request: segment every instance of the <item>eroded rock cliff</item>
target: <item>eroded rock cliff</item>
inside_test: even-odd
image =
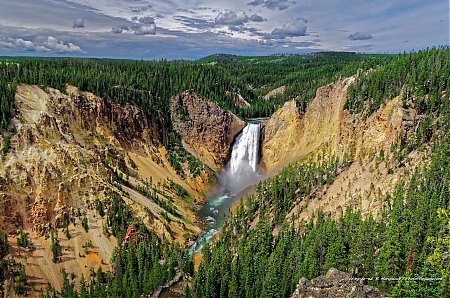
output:
[[[326,144],[330,148],[334,148],[337,144],[339,140],[343,107],[347,98],[346,91],[348,87],[354,80],[353,77],[319,88],[316,93],[316,96],[309,104],[304,114],[299,113],[294,101],[288,102],[281,108],[269,119],[265,125],[263,136],[261,165],[269,172],[279,168],[291,161],[308,155]]]
[[[389,297],[387,294],[383,293],[376,288],[371,286],[365,285],[363,280],[352,279],[351,274],[337,270],[338,269],[330,268],[326,275],[315,278],[311,280],[307,280],[306,278],[301,278],[292,297],[293,298],[324,298],[328,297],[337,298],[380,298]]]
[[[134,106],[128,104],[124,106],[108,103],[90,93],[78,91],[75,87],[67,86],[67,95],[50,88],[44,89],[38,86],[19,85],[16,94],[17,115],[12,121],[18,132],[11,137],[11,148],[4,161],[0,161],[0,228],[13,233],[21,226],[43,232],[48,226],[57,226],[61,224],[61,217],[79,208],[83,210],[92,209],[94,200],[107,198],[111,192],[116,192],[128,202],[137,216],[141,217],[143,221],[161,237],[182,243],[192,241],[192,237],[200,232],[191,203],[177,196],[169,186],[169,180],[182,186],[194,197],[200,198],[198,191],[203,190],[209,175],[202,174],[195,178],[181,179],[166,160],[164,148],[161,143],[161,131],[158,115],[150,118]],[[173,203],[184,222],[170,214],[164,219],[165,210],[159,205],[145,197],[134,189],[147,181],[160,185],[161,190],[166,192],[175,198]],[[160,200],[168,200],[162,196]]]
[[[245,126],[245,122],[241,120],[231,112],[225,111],[215,103],[203,99],[189,92],[185,92],[171,99],[171,115],[175,131],[181,135],[185,148],[196,156],[211,168],[217,170],[224,167],[227,161],[232,142],[234,141],[235,137]]]
[[[298,111],[295,101],[287,101],[281,109],[279,109],[264,123],[262,131],[262,154],[260,163],[263,168],[269,172],[273,172],[292,160],[298,148],[299,141],[302,137],[303,133],[303,119]]]
[[[291,212],[290,216],[296,215],[301,219],[309,220],[320,208],[327,214],[338,216],[349,206],[359,209],[364,214],[372,213],[376,215],[382,207],[382,197],[391,192],[395,186],[409,171],[423,162],[426,152],[413,151],[409,153],[402,166],[396,165],[391,148],[401,135],[409,135],[414,129],[414,125],[420,117],[414,109],[403,109],[400,97],[390,100],[376,112],[366,118],[359,115],[351,115],[344,107],[347,97],[347,89],[354,80],[353,77],[341,80],[318,89],[315,97],[308,106],[304,114],[299,113],[294,101],[288,102],[281,108],[265,123],[263,131],[261,165],[270,174],[275,172],[290,162],[306,160],[312,156],[334,156],[340,159],[350,158],[351,166],[340,171],[332,184],[314,192],[308,197],[299,202]]]

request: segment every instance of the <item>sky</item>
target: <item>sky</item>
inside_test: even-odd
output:
[[[393,53],[423,49],[427,47],[449,44],[449,0],[252,0],[57,0],[0,0],[0,55],[96,57],[139,59],[197,59],[211,54],[224,53],[239,55],[265,55],[277,53],[294,53],[299,54],[317,51],[351,51],[371,53]]]

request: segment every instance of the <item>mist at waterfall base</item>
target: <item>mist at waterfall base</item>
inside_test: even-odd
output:
[[[229,193],[232,195],[236,195],[247,187],[256,183],[259,179],[258,169],[259,153],[260,125],[259,123],[248,123],[246,127],[243,129],[242,133],[238,135],[232,148],[230,159],[225,169],[218,176],[220,186],[223,187],[224,191]]]
[[[226,166],[218,175],[218,180],[219,184],[214,194],[202,207],[197,214],[208,223],[208,226],[190,248],[190,253],[196,253],[200,251],[205,244],[209,242],[223,225],[229,213],[229,208],[236,200],[239,193],[251,185],[255,184],[262,179],[258,172],[259,151],[260,131],[260,124],[257,122],[248,122],[246,126],[241,133],[237,136],[233,145],[229,161]]]

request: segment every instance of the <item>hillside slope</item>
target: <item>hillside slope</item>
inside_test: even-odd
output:
[[[134,215],[161,238],[186,246],[193,242],[201,230],[202,223],[197,219],[195,212],[196,204],[202,201],[212,174],[209,170],[202,170],[194,176],[190,173],[187,165],[183,164],[186,174],[182,177],[175,171],[167,159],[166,149],[162,144],[158,117],[147,117],[135,106],[128,104],[122,106],[107,102],[91,93],[78,91],[75,87],[67,85],[66,95],[55,89],[29,85],[18,85],[15,98],[16,114],[11,123],[16,129],[10,140],[8,153],[0,162],[0,228],[10,234],[11,256],[26,266],[30,284],[37,290],[49,282],[59,290],[61,286],[61,268],[77,273],[76,284],[82,274],[88,277],[90,268],[102,267],[109,271],[109,262],[117,240],[107,232],[106,221],[97,214],[96,210],[100,204],[107,206],[113,196],[119,196],[127,203]],[[43,237],[55,229],[60,229],[59,236],[63,249],[62,261],[56,264],[51,261],[50,240]],[[16,232],[23,227],[30,235],[32,249],[25,250],[16,246]],[[67,224],[67,220],[80,223],[85,217],[90,227],[88,233],[78,224],[68,229],[72,239],[65,241],[62,230]],[[85,251],[82,246],[91,241],[94,247]]]
[[[414,108],[403,109],[400,97],[393,98],[366,119],[349,113],[344,107],[348,97],[347,89],[356,79],[353,77],[341,80],[318,89],[315,97],[308,105],[304,114],[299,113],[294,101],[289,101],[272,116],[264,125],[263,134],[261,164],[268,174],[275,173],[288,164],[300,160],[306,161],[311,157],[335,157],[341,160],[345,158],[352,162],[351,167],[340,170],[332,183],[314,193],[291,210],[292,215],[299,213],[301,219],[309,219],[320,209],[337,217],[341,216],[347,207],[355,207],[364,214],[377,214],[383,206],[380,199],[393,191],[394,188],[408,172],[421,165],[426,156],[425,152],[414,151],[410,152],[405,162],[406,166],[396,167],[393,153],[391,149],[392,145],[397,142],[403,133],[407,134],[414,130],[414,125],[423,118]]]
[[[90,93],[79,93],[76,88],[68,87],[68,96],[52,88],[44,90],[36,86],[19,85],[16,95],[16,106],[19,112],[14,122],[18,132],[11,138],[11,150],[1,165],[2,195],[1,227],[8,231],[13,231],[23,224],[27,228],[32,228],[39,231],[54,223],[58,226],[59,220],[63,214],[77,208],[86,209],[96,198],[105,199],[109,191],[119,192],[126,197],[119,184],[128,184],[137,187],[150,179],[153,184],[167,184],[169,179],[184,187],[193,196],[200,198],[198,192],[190,186],[176,175],[161,152],[162,148],[156,119],[149,120],[135,107],[128,105],[122,108],[114,104],[108,105],[101,99]],[[157,231],[163,236],[173,239],[177,238],[183,243],[182,236],[187,231],[171,236],[172,229],[169,225],[178,225],[182,223],[166,223],[161,214],[165,210],[155,204],[148,209]],[[186,202],[180,198],[176,198],[175,204],[187,221],[187,229],[197,234],[199,230],[195,225],[195,217]],[[177,230],[186,230],[185,226]]]
[[[231,296],[236,297],[291,297],[297,287],[296,296],[337,295],[342,289],[344,296],[356,294],[362,289],[342,281],[330,282],[325,275],[331,267],[347,272],[353,277],[366,279],[369,284],[395,297],[409,297],[413,294],[422,297],[447,297],[450,284],[448,262],[448,219],[450,198],[449,187],[450,152],[449,131],[449,49],[445,47],[414,53],[400,55],[387,64],[368,72],[359,72],[355,77],[344,79],[318,89],[315,97],[304,110],[292,101],[287,103],[264,124],[261,161],[270,176],[255,186],[254,191],[237,206],[233,217],[227,221],[216,240],[202,251],[203,257],[192,283],[193,297]]]

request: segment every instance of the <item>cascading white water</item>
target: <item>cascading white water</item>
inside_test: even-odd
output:
[[[260,130],[260,125],[255,123],[249,123],[242,132],[237,138],[232,150],[231,158],[229,163],[230,165],[231,173],[234,175],[239,175],[241,168],[250,166],[253,173],[257,172],[258,155],[258,151]]]
[[[208,243],[221,227],[229,210],[230,205],[234,202],[235,195],[250,185],[257,183],[260,178],[258,171],[259,151],[260,123],[249,122],[242,132],[237,137],[232,149],[230,159],[225,169],[221,171],[218,177],[220,184],[220,190],[218,190],[216,196],[212,198],[200,209],[199,214],[209,225],[203,232],[193,245],[189,249],[191,254],[199,252],[205,243]]]
[[[236,139],[232,149],[230,160],[225,170],[221,173],[220,178],[222,184],[229,192],[236,193],[244,189],[248,186],[257,182],[259,178],[258,171],[259,150],[260,128],[260,123],[248,123],[241,133]]]

